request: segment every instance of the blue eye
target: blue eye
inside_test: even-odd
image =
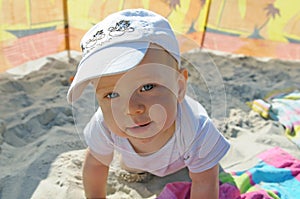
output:
[[[119,94],[114,92],[110,92],[112,93],[107,94],[105,97],[109,99],[113,99],[114,98],[119,97]]]
[[[143,86],[142,87],[140,91],[143,92],[148,91],[154,88],[156,86],[153,84],[147,84]]]

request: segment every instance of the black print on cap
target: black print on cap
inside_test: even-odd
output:
[[[118,22],[117,22],[115,26],[109,27],[107,31],[108,31],[108,35],[106,39],[104,39],[106,35],[103,29],[102,30],[98,30],[92,37],[85,42],[85,44],[81,44],[81,48],[84,56],[90,52],[96,47],[99,47],[108,42],[112,40],[113,37],[116,37],[121,36],[125,34],[125,32],[132,32],[135,30],[134,28],[129,25],[131,25],[130,21],[126,20],[122,20]]]
[[[117,22],[115,26],[116,27],[111,27],[108,29],[109,33],[109,35],[114,37],[117,36],[121,36],[126,32],[133,32],[134,30],[134,28],[132,27],[130,27],[130,21],[124,20],[120,20],[122,21]]]

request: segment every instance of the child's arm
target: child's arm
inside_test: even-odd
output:
[[[190,176],[192,180],[191,195],[191,199],[218,199],[219,197],[219,177],[218,179],[219,171],[219,166],[218,164],[212,168],[200,173],[194,173],[190,172]]]
[[[89,198],[106,198],[106,188],[108,173],[109,168],[107,165],[100,162],[97,155],[97,159],[95,156],[88,148],[85,159],[85,161],[83,167],[83,183],[86,197]],[[109,159],[109,157],[103,157],[100,159]]]

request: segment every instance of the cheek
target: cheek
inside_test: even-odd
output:
[[[104,120],[110,131],[117,135],[121,137],[126,137],[127,139],[128,135],[126,135],[122,129],[122,127],[120,127],[120,120],[118,120],[116,114],[113,114],[110,109],[110,111],[103,112],[103,114]]]
[[[149,116],[152,120],[157,121],[164,121],[164,123],[167,119],[168,113],[166,107],[165,107],[160,104],[156,104],[152,105],[149,109]]]
[[[111,106],[108,104],[101,104],[100,106],[102,111],[105,123],[106,123],[111,130],[113,130],[117,129],[118,126],[116,121],[118,118],[116,114],[112,112]]]
[[[107,119],[112,118],[116,116],[119,111],[120,113],[119,104],[121,103],[116,100],[113,101],[109,100],[103,100],[99,102],[99,106],[100,106],[103,113],[103,114]]]
[[[106,110],[105,108],[101,108],[102,110],[103,115],[105,123],[110,127],[114,124],[114,121],[112,116],[111,111]]]
[[[154,102],[149,108],[149,113],[150,117],[156,118],[160,120],[165,120],[166,122],[172,120],[173,120],[176,115],[177,109],[177,101],[176,97],[172,94],[168,95],[166,95],[158,97],[157,96],[154,100]]]
[[[177,100],[172,101],[174,102],[168,103],[168,106],[166,108],[168,118],[167,116],[167,122],[173,122],[173,120],[175,120],[177,113]]]

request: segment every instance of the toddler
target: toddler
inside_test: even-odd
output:
[[[186,95],[188,71],[180,66],[180,54],[177,40],[167,20],[154,12],[142,9],[128,9],[110,15],[90,29],[83,37],[81,43],[83,56],[68,92],[68,101],[72,102],[79,98],[85,87],[90,83],[94,86],[99,107],[98,109],[84,129],[84,135],[88,147],[83,169],[83,181],[85,192],[87,198],[106,198],[106,186],[109,166],[116,150],[122,155],[122,163],[129,171],[146,172],[159,176],[166,176],[187,167],[192,182],[191,191],[191,198],[202,198],[207,199],[218,198],[219,187],[218,172],[220,159],[224,156],[229,148],[229,144],[213,124],[202,105]]]

